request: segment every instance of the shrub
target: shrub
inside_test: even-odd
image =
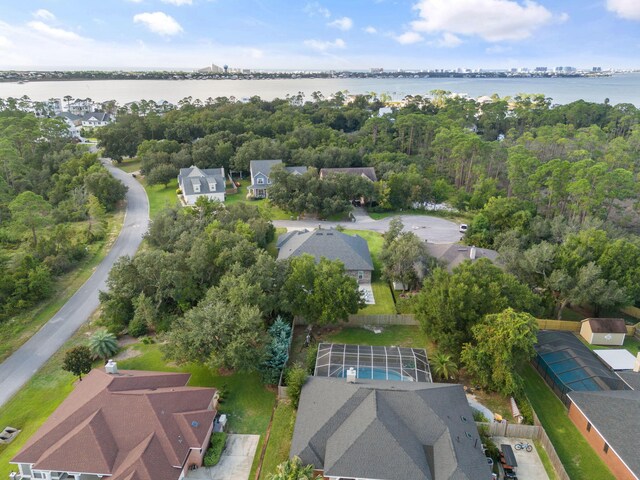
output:
[[[489,421],[484,414],[480,411],[472,408],[473,416],[475,422],[483,422],[485,423]]]
[[[482,443],[486,449],[486,455],[497,461],[499,457],[500,453],[498,448],[491,437],[489,433],[489,428],[485,425],[479,425],[478,428],[479,435]]]
[[[533,425],[533,409],[528,399],[522,391],[518,391],[514,396],[514,398],[522,416],[523,416],[523,423],[530,425]]]
[[[306,355],[306,366],[307,372],[310,376],[314,374],[317,355],[318,349],[318,345],[314,344],[308,348]]]
[[[155,339],[149,336],[145,336],[141,338],[140,339],[141,343],[146,345],[153,344],[155,343]]]
[[[129,324],[128,329],[129,334],[134,337],[139,337],[148,334],[148,328],[147,324],[145,320],[139,317],[135,317]]]
[[[260,370],[263,382],[267,384],[274,384],[278,383],[281,373],[288,359],[289,351],[289,345],[291,334],[291,326],[284,321],[281,317],[278,317],[268,331],[271,341],[267,348],[266,357],[260,366]]]
[[[227,435],[225,432],[214,432],[211,437],[210,445],[205,455],[204,460],[204,467],[211,467],[216,465],[219,463],[221,455],[224,449],[226,441]]]
[[[297,409],[301,393],[302,388],[307,378],[307,371],[298,365],[295,365],[289,369],[286,374],[287,394],[292,403],[293,407]]]

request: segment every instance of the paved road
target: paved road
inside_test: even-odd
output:
[[[0,406],[12,397],[32,376],[74,333],[91,315],[99,305],[98,292],[105,289],[105,284],[109,271],[116,260],[123,255],[132,255],[136,252],[144,234],[148,228],[149,216],[148,200],[143,187],[132,176],[105,162],[112,175],[122,181],[129,189],[127,195],[127,208],[123,226],[120,234],[105,258],[98,266],[92,275],[83,285],[65,304],[50,321],[46,324],[21,347],[0,365]]]
[[[459,225],[451,221],[437,217],[422,215],[403,215],[399,217],[405,226],[405,231],[412,231],[420,238],[431,243],[440,244],[446,244],[458,242],[463,236],[459,231]],[[383,233],[387,231],[392,217],[379,220],[374,220],[358,208],[354,213],[356,222],[333,222],[313,220],[278,220],[273,222],[274,226],[291,230],[311,229],[320,226],[328,228],[340,225],[348,229],[359,230],[369,230]]]

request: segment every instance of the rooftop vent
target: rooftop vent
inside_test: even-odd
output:
[[[197,428],[199,426],[199,422],[198,422],[194,420],[194,421],[191,422],[191,426],[195,428]]]
[[[117,374],[118,372],[117,363],[111,359],[110,359],[105,366],[105,369],[106,373],[111,374]]]

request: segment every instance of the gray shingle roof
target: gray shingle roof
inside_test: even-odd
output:
[[[365,177],[373,182],[377,182],[377,178],[374,167],[351,167],[349,168],[322,168],[320,171],[320,177],[330,174],[347,174]]]
[[[636,476],[640,476],[640,457],[638,453],[638,446],[640,442],[640,391],[630,390],[619,390],[617,391],[585,392],[571,391],[568,396],[600,434],[609,445],[626,464]]]
[[[428,480],[482,480],[491,478],[470,408],[460,385],[358,380],[358,384],[349,384],[343,379],[309,377],[302,391],[290,454],[299,456],[304,463],[313,465],[329,476],[389,480],[423,479]]]
[[[178,177],[178,182],[184,195],[193,195],[225,192],[226,188],[225,179],[224,168],[210,169],[201,169],[192,165],[190,168],[181,168]],[[200,191],[196,192],[193,185],[200,185]],[[213,189],[210,188],[210,181],[213,180]]]
[[[426,246],[429,254],[444,263],[449,271],[466,260],[470,260],[470,251],[472,247],[460,244],[437,244],[427,243]],[[476,247],[476,259],[483,258],[487,258],[493,262],[495,262],[498,256],[498,252],[494,250]]]
[[[254,160],[250,161],[250,171],[253,186],[255,176],[261,173],[267,177],[269,177],[271,173],[271,169],[276,165],[282,164],[282,160],[278,159],[273,160]],[[307,166],[285,166],[285,170],[291,173],[304,174],[307,170]],[[269,184],[254,184],[262,189],[269,187]]]
[[[92,118],[94,118],[98,121],[101,122],[110,121],[111,117],[109,113],[99,111],[95,111],[93,112],[89,112],[83,115],[82,118],[83,121],[88,121]]]
[[[355,271],[373,271],[374,267],[366,240],[359,236],[353,236],[345,234],[334,229],[319,229],[311,231],[300,231],[288,233],[282,242],[278,241],[279,247],[278,260],[300,256],[304,254],[309,254],[315,257],[317,262],[323,257],[331,260],[340,260],[344,265],[346,270]]]
[[[631,371],[618,371],[617,374],[632,390],[640,391],[640,373]]]

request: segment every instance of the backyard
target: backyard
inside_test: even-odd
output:
[[[527,364],[522,372],[524,383],[525,392],[568,474],[572,480],[615,480],[613,476],[607,467],[597,455],[568,417],[565,407],[531,365]]]
[[[382,265],[379,259],[379,256],[383,246],[384,240],[382,234],[377,232],[362,230],[354,230],[344,229],[343,233],[351,235],[358,235],[366,240],[370,251],[374,266],[374,270],[372,278],[372,287],[376,304],[368,305],[357,313],[364,315],[391,314],[397,313],[395,303],[388,283],[382,279]]]

